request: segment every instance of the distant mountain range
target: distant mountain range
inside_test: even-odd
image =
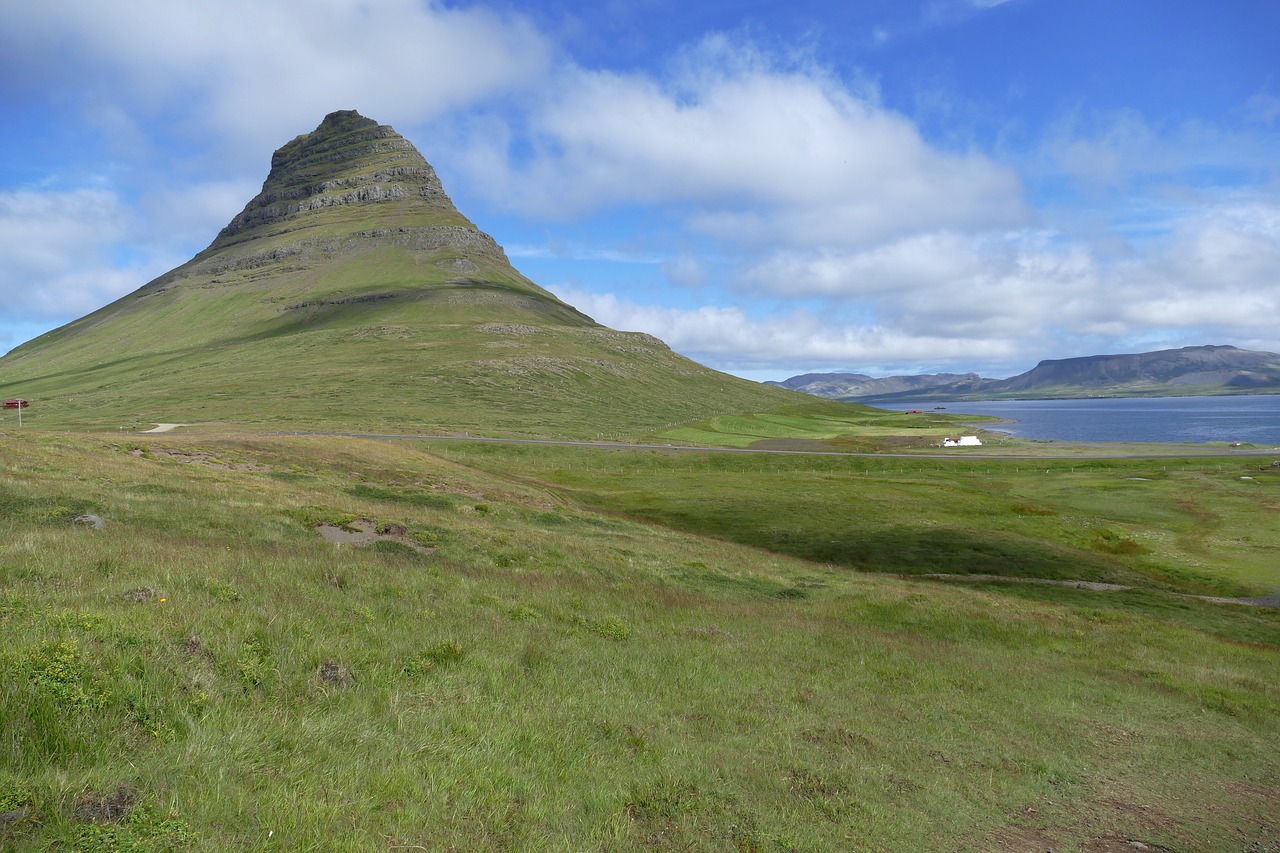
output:
[[[766,382],[768,384],[832,399],[856,399],[869,396],[902,393],[955,385],[961,383],[991,381],[981,379],[977,373],[957,374],[942,373],[876,378],[863,374],[849,373],[810,373],[789,378],[781,382]]]
[[[1010,398],[1032,399],[1075,398],[1090,396],[1198,396],[1250,393],[1280,393],[1280,354],[1240,349],[1232,346],[1196,346],[1144,353],[1104,355],[1041,361],[1034,369],[1007,379],[989,379],[973,374],[931,374],[877,378],[855,373],[825,373],[805,374],[771,384],[832,399],[868,402],[905,402],[922,399],[946,401]]]

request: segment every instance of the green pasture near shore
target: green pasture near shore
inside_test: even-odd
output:
[[[658,434],[659,439],[698,445],[745,448],[772,439],[787,439],[829,443],[833,449],[852,450],[875,449],[882,440],[893,438],[894,448],[937,446],[941,438],[961,430],[972,431],[963,424],[982,422],[996,422],[997,418],[969,417],[935,413],[890,411],[849,404],[815,403],[802,406],[791,406],[774,411],[745,415],[722,415],[667,430]]]
[[[30,431],[0,435],[0,850],[321,850],[1023,850],[1028,843],[1070,851],[1135,840],[1173,850],[1264,850],[1280,833],[1280,611],[1207,603],[1184,593],[1245,594],[1280,589],[1269,563],[1280,479],[1230,461],[1047,463],[749,456],[213,434],[130,436]],[[1136,587],[1129,593],[925,580],[926,571],[992,572],[1119,580]],[[321,529],[378,534],[365,546],[326,542]],[[72,523],[87,512],[105,520],[101,531]]]
[[[439,446],[446,456],[494,471],[516,470],[535,475],[560,493],[604,511],[844,568],[876,572],[981,574],[1119,583],[1180,593],[1242,595],[1280,591],[1280,571],[1274,560],[1280,541],[1274,516],[1280,504],[1280,471],[1255,459],[993,459],[959,456],[947,460],[865,456],[794,456],[644,452],[584,454],[568,448],[495,445]]]

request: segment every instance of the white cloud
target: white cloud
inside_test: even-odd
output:
[[[909,236],[860,251],[842,251],[837,249],[783,250],[775,252],[745,271],[741,279],[749,290],[779,296],[808,297],[812,296],[869,297],[898,294],[920,290],[943,292],[949,287],[961,285],[984,273],[987,261],[974,241],[953,232],[936,232]]]
[[[73,319],[131,291],[157,272],[117,262],[110,256],[114,246],[127,232],[132,217],[113,193],[104,190],[80,189],[60,192],[17,191],[0,193],[0,256],[6,259],[0,267],[0,314],[13,324],[24,318]]]
[[[945,232],[915,236],[862,252],[844,253],[779,253],[745,272],[750,287],[792,297],[820,297],[835,305],[856,305],[880,324],[910,337],[997,341],[1010,348],[1063,324],[1100,289],[1094,262],[1081,247],[1058,246],[1039,232],[1021,232],[978,239]]]
[[[130,205],[114,191],[100,188],[0,190],[0,257],[6,259],[0,270],[0,340],[16,342],[84,315],[140,287],[154,277],[182,263],[206,245],[256,191],[242,182],[228,181],[161,188]]]
[[[1041,161],[1031,167],[1051,176],[1066,176],[1095,191],[1130,191],[1142,179],[1156,178],[1167,181],[1171,188],[1204,183],[1204,174],[1221,173],[1214,181],[1228,185],[1239,180],[1255,181],[1258,174],[1276,174],[1273,140],[1264,135],[1219,127],[1192,120],[1165,127],[1134,110],[1095,112],[1078,109],[1066,113],[1048,128],[1041,143]],[[1253,101],[1245,110],[1255,108]]]
[[[1113,186],[1125,184],[1135,173],[1168,166],[1168,151],[1160,142],[1156,134],[1140,116],[1133,112],[1122,112],[1109,117],[1100,127],[1083,128],[1084,120],[1077,114],[1070,114],[1059,121],[1046,140],[1046,149],[1061,172],[1096,186]]]
[[[1246,104],[1246,111],[1257,120],[1265,124],[1273,124],[1280,118],[1280,97],[1273,95],[1267,90],[1256,94],[1250,98]]]
[[[915,235],[861,251],[776,250],[742,272],[742,291],[790,301],[817,300],[822,307],[758,319],[736,305],[706,305],[688,310],[644,304],[579,288],[556,291],[605,324],[653,333],[683,353],[729,371],[787,365],[798,371],[837,364],[863,370],[877,364],[887,370],[960,369],[1010,362],[1020,371],[1041,358],[1211,343],[1230,343],[1275,351],[1280,323],[1280,206],[1256,200],[1206,205],[1167,224],[1168,234],[1137,251],[1117,256],[1077,239],[1046,231],[1021,231],[975,236],[946,231]]]
[[[623,264],[640,264],[649,265],[663,263],[663,257],[652,252],[633,251],[622,248],[588,244],[558,240],[554,240],[547,244],[510,244],[503,248],[510,258],[554,259],[580,261],[600,261]]]
[[[194,137],[211,133],[254,152],[259,159],[334,109],[355,108],[383,120],[422,121],[449,109],[540,79],[552,53],[549,43],[526,20],[477,7],[457,8],[414,0],[273,0],[221,0],[217,3],[173,3],[166,0],[128,0],[106,4],[92,0],[54,0],[36,4],[0,4],[0,49],[10,56],[0,67],[18,69],[31,84],[61,81],[91,104],[125,106],[129,111],[169,120],[174,131]]]
[[[1013,0],[930,0],[921,9],[922,22],[928,26],[952,26],[960,24],[988,10],[1013,2]]]
[[[917,235],[859,252],[778,252],[743,272],[744,287],[751,291],[792,298],[819,297],[838,305],[856,304],[878,321],[913,335],[1011,340],[1027,338],[1064,321],[1099,292],[1099,276],[1094,261],[1082,247],[1057,245],[1054,235],[1031,231],[977,237],[945,232]]]
[[[259,191],[260,184],[251,180],[227,179],[176,185],[162,185],[143,195],[137,204],[138,214],[156,225],[146,230],[161,238],[160,246],[166,247],[189,245],[201,250],[212,242],[218,233]]]
[[[1267,348],[1276,349],[1280,313],[1280,204],[1256,200],[1245,203],[1225,202],[1203,208],[1173,224],[1168,236],[1156,242],[1149,255],[1118,268],[1108,296],[1112,298],[1112,314],[1134,328],[1149,326],[1167,329],[1198,329],[1215,342],[1271,340]]]
[[[1168,242],[1169,247],[1164,266],[1166,273],[1192,286],[1228,295],[1240,289],[1262,288],[1273,300],[1280,299],[1280,206],[1257,202],[1242,204],[1230,204],[1207,209],[1177,226]]]
[[[763,239],[801,245],[860,242],[924,228],[1010,225],[1025,218],[1017,176],[976,153],[942,151],[927,144],[912,121],[879,105],[869,94],[852,90],[818,67],[784,68],[771,64],[749,47],[718,37],[685,56],[675,77],[663,82],[639,75],[566,68],[530,110],[531,153],[510,150],[512,130],[494,134],[487,125],[466,137],[471,179],[494,199],[532,216],[572,216],[612,205],[684,203],[696,209],[688,222],[697,230],[729,241],[754,242]]]
[[[639,304],[611,295],[555,286],[554,293],[602,323],[616,328],[653,334],[678,351],[700,361],[726,370],[745,370],[767,366],[785,365],[797,370],[809,369],[815,364],[843,363],[884,364],[1008,359],[1014,352],[1005,341],[982,338],[965,339],[914,335],[888,327],[841,324],[807,311],[796,311],[783,316],[755,320],[739,307],[705,306],[689,309]]]
[[[661,271],[668,282],[677,286],[698,286],[704,284],[707,279],[707,269],[702,259],[694,253],[686,251],[661,264]]]

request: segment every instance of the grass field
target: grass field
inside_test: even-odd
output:
[[[1274,522],[1280,473],[1252,459],[1034,459],[859,457],[643,453],[600,453],[588,458],[567,448],[499,445],[440,445],[439,453],[488,469],[528,471],[568,496],[599,509],[849,569],[906,573],[949,572],[1112,582],[1188,593],[1233,594],[1276,591],[1280,581],[1273,555],[1280,546],[1280,530]]]
[[[0,817],[0,850],[133,850],[1109,850],[1131,839],[1173,850],[1272,850],[1280,836],[1280,612],[1205,602],[1183,594],[1274,592],[1278,476],[1241,480],[1244,462],[1013,462],[738,456],[407,443],[206,433],[130,437],[27,431],[0,440]],[[929,570],[1118,580],[1137,588],[1125,593],[911,577]],[[314,524],[350,525],[367,517],[389,536],[362,549],[324,542]],[[103,531],[70,523],[86,511],[106,519]]]

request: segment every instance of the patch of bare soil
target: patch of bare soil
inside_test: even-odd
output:
[[[315,525],[317,532],[328,542],[336,546],[351,545],[358,547],[369,545],[379,541],[394,541],[423,553],[430,553],[431,549],[419,543],[408,535],[408,530],[403,525],[393,524],[380,525],[372,519],[357,519],[346,525],[338,525],[327,522],[321,522]]]
[[[997,832],[991,839],[991,850],[997,853],[1044,853],[1062,848],[1061,842],[1055,837],[1042,830],[1028,827],[1014,827]]]
[[[1252,813],[1263,817],[1238,822],[1240,827],[1236,832],[1242,853],[1280,853],[1280,787],[1263,785],[1245,781],[1237,781],[1229,787],[1230,793],[1248,806]]]
[[[137,801],[137,791],[129,784],[123,783],[106,793],[88,792],[78,798],[73,812],[75,819],[82,822],[101,823],[116,823],[122,821],[130,813]]]
[[[837,449],[830,444],[821,440],[801,438],[783,438],[769,438],[758,440],[750,445],[751,449],[756,450],[809,451],[833,451]]]
[[[1098,780],[1099,788],[1094,796],[1071,803],[1030,804],[1021,809],[1015,819],[1020,825],[1006,827],[984,838],[974,848],[999,853],[1045,853],[1077,849],[1084,853],[1172,853],[1176,850],[1203,848],[1179,846],[1171,849],[1148,839],[1163,836],[1175,838],[1195,829],[1184,822],[1183,814],[1157,801],[1143,801],[1124,794],[1109,780]],[[1226,845],[1212,849],[1242,849]]]
[[[1065,580],[981,574],[962,574],[931,573],[918,576],[934,579],[953,580],[986,581],[1043,584],[1096,591],[1120,591],[1132,589],[1131,586],[1110,583],[1075,580]]]
[[[1112,837],[1101,837],[1089,841],[1082,846],[1083,853],[1143,853],[1174,853],[1167,848],[1135,840]]]
[[[1061,835],[1047,830],[1029,827],[1013,827],[998,832],[990,840],[992,853],[1051,853],[1068,849]],[[1135,839],[1112,835],[1090,838],[1080,845],[1081,853],[1174,853],[1168,848]]]

